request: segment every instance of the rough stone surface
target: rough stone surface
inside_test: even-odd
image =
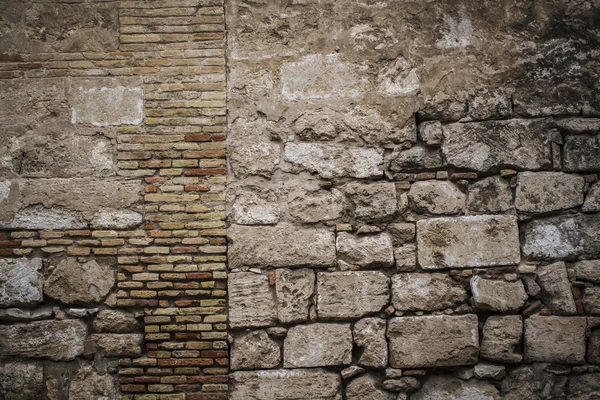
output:
[[[17,324],[0,326],[0,356],[15,356],[27,358],[48,358],[55,361],[67,361],[83,354],[87,330],[86,326],[83,322],[75,320],[38,321],[25,324]]]
[[[598,397],[598,393],[600,393],[600,373],[592,373],[570,377],[569,390],[567,398],[569,400],[593,400]]]
[[[98,314],[93,323],[93,327],[96,332],[115,333],[130,333],[139,331],[141,326],[140,322],[131,314],[126,312],[115,310],[101,310]]]
[[[277,313],[279,322],[284,324],[304,322],[308,320],[310,307],[312,303],[315,290],[315,273],[310,269],[290,270],[284,269],[278,269],[276,272],[276,283]]]
[[[411,397],[411,400],[431,400],[435,399],[454,400],[499,400],[502,398],[496,388],[487,382],[475,380],[464,381],[459,379],[441,375],[437,375],[427,379],[420,391]]]
[[[462,303],[468,298],[465,289],[445,274],[406,273],[404,274],[397,274],[392,277],[392,304],[396,310],[409,311],[431,311],[449,308],[456,306]]]
[[[389,322],[387,335],[389,340],[390,358],[390,365],[395,368],[421,368],[468,365],[476,363],[479,355],[479,345],[478,322],[476,315],[466,315],[462,316],[433,316],[392,318]]]
[[[100,374],[91,367],[89,365],[76,370],[72,376],[69,387],[69,400],[90,400],[88,399],[108,400],[112,399],[117,395],[117,391],[114,378],[109,373]]]
[[[394,392],[413,392],[419,389],[420,383],[417,378],[409,377],[402,377],[397,379],[388,379],[383,382],[383,386],[386,390]]]
[[[533,316],[525,320],[525,357],[530,361],[572,364],[579,364],[585,361],[586,346],[585,334],[586,330],[586,319],[579,317]]]
[[[420,138],[426,145],[431,146],[440,146],[443,141],[443,135],[442,126],[441,122],[437,121],[427,121],[419,125],[418,133]]]
[[[600,260],[583,260],[574,264],[573,267],[575,275],[578,280],[586,280],[595,283],[600,283]]]
[[[462,268],[503,265],[518,264],[520,259],[519,237],[516,218],[512,216],[471,216],[467,217],[445,218],[422,220],[417,222],[417,239],[419,264],[425,269]]]
[[[523,332],[523,324],[521,316],[515,315],[509,316],[490,316],[486,321],[482,331],[482,336],[480,356],[491,361],[509,363],[518,363],[522,361],[523,357],[518,350],[521,344],[521,340]]]
[[[395,187],[393,183],[373,183],[369,184],[357,183],[351,183],[345,186],[345,193],[352,205],[354,215],[357,219],[369,221],[376,221],[390,219],[398,210],[398,206]]]
[[[350,324],[333,324],[316,323],[307,325],[300,325],[290,328],[284,342],[284,351],[283,362],[284,368],[293,368],[348,365],[352,362],[352,347],[353,345]],[[316,342],[320,345],[315,346]]]
[[[518,174],[515,204],[516,208],[520,211],[532,213],[542,213],[572,208],[580,206],[584,201],[583,195],[584,181],[583,177],[577,175],[567,174],[560,172],[523,172]]]
[[[440,168],[444,165],[441,153],[439,149],[433,149],[416,146],[414,146],[406,150],[394,152],[391,157],[390,170],[396,172],[407,172],[419,170],[428,170]]]
[[[43,300],[42,285],[42,278],[39,272],[42,266],[42,260],[38,258],[27,259],[23,258],[19,259],[0,258],[0,307],[22,306],[35,305]]]
[[[352,380],[346,387],[346,400],[394,400],[395,396],[391,393],[387,392],[381,388],[381,385],[377,379],[370,375],[364,375]]]
[[[467,214],[487,214],[502,213],[513,209],[513,196],[509,180],[497,176],[493,176],[477,181],[469,186],[466,208]]]
[[[459,190],[455,185],[448,181],[421,181],[413,184],[408,194],[408,199],[412,202],[414,209],[418,212],[423,212],[438,215],[447,215],[458,214],[464,209],[466,200],[466,195]]]
[[[559,262],[548,265],[537,267],[537,280],[542,292],[542,299],[544,303],[554,315],[573,315],[577,313],[575,302],[572,294],[570,281],[569,281],[566,267],[564,262]]]
[[[589,191],[586,196],[584,203],[581,209],[584,212],[595,213],[600,211],[600,184],[598,182],[592,185]]]
[[[600,315],[600,287],[592,287],[587,289],[586,287],[583,299],[583,305],[585,312],[589,315]]]
[[[286,224],[280,224],[274,227],[253,227],[233,225],[228,229],[229,244],[228,249],[229,265],[232,269],[240,266],[275,267],[291,267],[302,266],[321,267],[330,266],[335,263],[335,237],[329,230],[317,228],[305,228],[299,229]]]
[[[42,398],[44,386],[43,366],[39,364],[19,362],[7,362],[0,365],[0,395],[6,400],[28,400]]]
[[[326,191],[319,191],[309,192],[300,190],[296,190],[288,195],[288,207],[290,215],[302,222],[310,223],[333,220],[341,218],[344,206],[344,196],[338,190]]]
[[[237,224],[249,225],[276,224],[280,219],[281,211],[275,194],[269,191],[247,188],[235,191],[233,203],[231,207],[231,216]]]
[[[362,353],[359,359],[358,364],[365,367],[380,368],[387,366],[388,360],[388,345],[385,337],[386,325],[386,321],[380,318],[364,318],[355,323],[353,330],[353,336],[355,344],[362,349]]]
[[[105,334],[91,334],[91,341],[96,345],[97,349],[102,350],[107,357],[139,357],[142,353],[143,334],[117,334],[107,333]]]
[[[357,236],[344,232],[339,232],[336,241],[337,254],[340,259],[351,264],[366,267],[383,267],[392,266],[394,262],[394,257],[392,247],[392,240],[388,234]]]
[[[100,265],[94,260],[81,264],[74,258],[67,258],[59,263],[44,284],[44,293],[49,297],[60,301],[66,304],[78,304],[97,303],[106,297],[112,288],[115,282],[115,273],[113,268],[107,265]]]
[[[276,321],[277,315],[277,311],[274,299],[270,291],[268,279],[265,275],[247,272],[230,273],[228,278],[229,322],[231,328],[258,327],[273,325]]]
[[[600,135],[589,136],[587,135],[578,135],[574,136],[566,136],[563,151],[563,166],[565,171],[572,172],[576,172],[595,171],[600,170],[600,160],[597,156],[600,151]]]
[[[474,376],[478,379],[484,379],[501,380],[506,374],[506,368],[501,365],[497,365],[483,362],[477,364],[474,368]]]
[[[518,280],[514,282],[508,282],[497,280],[492,280],[481,278],[477,276],[472,278],[470,282],[474,305],[481,309],[509,313],[517,312],[525,303],[528,297],[524,287],[522,281]]]
[[[339,374],[319,369],[284,369],[280,370],[258,371],[239,371],[231,374],[231,383],[230,400],[266,400],[279,399],[302,400],[342,400],[341,387],[341,379]]]
[[[565,377],[557,376],[546,371],[548,364],[540,363],[536,363],[531,365],[525,365],[509,369],[506,377],[502,382],[501,388],[504,398],[508,400],[517,400],[526,399],[541,400],[545,398],[564,398],[566,381]]]
[[[142,224],[142,214],[128,210],[105,211],[107,210],[98,213],[94,219],[91,222],[92,227],[96,229],[123,229],[134,228]]]
[[[396,264],[396,269],[400,272],[404,272],[415,271],[417,267],[416,248],[415,244],[407,244],[394,249],[394,256]]]
[[[368,314],[378,312],[389,303],[389,279],[383,273],[375,271],[349,271],[345,272],[317,273],[317,311],[320,319],[336,319],[359,318]]]
[[[236,370],[268,369],[278,367],[281,360],[279,344],[268,337],[267,331],[262,330],[246,333],[235,339],[231,352],[231,369]]]

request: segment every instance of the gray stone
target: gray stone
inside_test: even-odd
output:
[[[229,274],[228,278],[229,310],[229,324],[232,329],[251,327],[258,327],[274,325],[277,318],[277,311],[275,302],[270,290],[268,279],[265,275],[248,272],[238,272]]]
[[[401,369],[387,368],[385,371],[385,377],[389,379],[393,379],[402,377],[402,371]]]
[[[600,283],[600,260],[583,260],[575,263],[573,266],[575,272],[575,276],[577,280],[586,280],[595,283]]]
[[[600,119],[584,118],[574,117],[576,118],[569,118],[559,119],[555,121],[559,130],[567,134],[590,134],[592,135],[600,131]]]
[[[388,379],[383,382],[383,388],[389,391],[396,392],[406,392],[410,393],[418,390],[420,386],[419,380],[413,377],[403,377],[396,379]]]
[[[600,373],[592,373],[588,374],[578,375],[570,377],[569,384],[569,389],[567,397],[567,400],[594,400],[598,399],[598,393],[600,393]]]
[[[353,330],[353,335],[354,341],[357,346],[362,348],[362,353],[358,362],[360,366],[376,368],[384,368],[388,362],[388,345],[385,337],[386,325],[386,321],[380,318],[364,318],[355,323]]]
[[[572,172],[578,172],[595,171],[600,170],[600,159],[598,155],[600,151],[600,135],[589,136],[587,135],[578,135],[576,136],[566,136],[563,148],[563,167],[565,171]]]
[[[107,357],[138,357],[142,355],[143,334],[120,334],[104,333],[102,334],[91,334],[91,341],[94,343],[98,350],[102,350]]]
[[[383,151],[379,149],[359,147],[351,147],[334,144],[308,143],[289,143],[285,145],[284,153],[285,161],[289,162],[310,172],[316,174],[325,179],[329,179],[345,177],[362,178],[382,177]]]
[[[501,388],[504,396],[503,398],[507,400],[523,400],[521,399],[543,400],[551,398],[564,398],[566,380],[564,377],[558,376],[546,371],[548,364],[538,363],[530,365],[525,365],[509,369],[506,377],[502,382]]]
[[[359,318],[365,315],[378,312],[389,303],[389,280],[383,273],[376,271],[342,271],[344,272],[317,273],[317,310],[319,319],[336,319]]]
[[[312,324],[295,326],[289,329],[283,345],[284,353],[283,357],[284,363],[284,368],[293,368],[349,365],[352,361],[352,349],[353,345],[350,324],[345,324],[331,323],[327,324],[321,323],[316,323]]]
[[[576,214],[574,215],[564,215],[527,222],[522,229],[522,237],[524,241],[522,249],[524,256],[530,259],[544,260],[563,259],[591,259],[600,258],[600,214],[585,215]]]
[[[511,94],[509,91],[501,89],[499,90],[478,89],[475,95],[469,99],[468,110],[468,115],[469,119],[477,121],[496,119],[504,119],[512,116],[512,107]]]
[[[399,247],[394,250],[394,256],[396,263],[396,267],[398,271],[403,272],[415,271],[417,266],[416,250],[416,246],[413,244],[406,244]]]
[[[572,175],[559,172],[523,172],[518,174],[517,183],[515,206],[520,211],[532,213],[544,213],[559,210],[567,209],[580,206],[584,202],[583,193],[584,183],[584,178],[578,175]]]
[[[111,310],[101,310],[98,314],[93,323],[93,327],[96,332],[115,333],[130,333],[139,331],[141,328],[140,322],[131,314],[123,311]]]
[[[461,213],[465,207],[466,195],[459,190],[454,184],[448,181],[419,181],[412,184],[408,194],[408,198],[416,211],[422,213],[426,213],[438,215],[450,214],[449,215]]]
[[[364,373],[366,369],[356,366],[351,366],[347,368],[346,368],[341,371],[342,378],[345,380]]]
[[[478,320],[476,315],[452,316],[395,317],[389,320],[387,336],[389,340],[390,365],[395,368],[422,368],[456,366],[475,364],[478,360],[479,346]]]
[[[536,362],[544,362],[570,364],[580,364],[585,361],[586,345],[586,319],[582,317],[533,316],[525,320],[525,356],[528,360]]]
[[[420,391],[411,397],[411,400],[491,400],[498,400],[502,399],[497,389],[492,385],[484,381],[472,380],[465,381],[459,379],[441,375],[435,375],[428,378]]]
[[[542,299],[546,307],[555,315],[573,315],[577,313],[575,302],[572,294],[570,281],[569,281],[566,267],[564,262],[559,262],[548,265],[537,267],[537,279],[542,291]]]
[[[405,273],[392,276],[392,304],[396,310],[407,311],[431,311],[444,309],[457,306],[465,301],[468,297],[464,288],[447,275],[443,274],[423,273]]]
[[[128,229],[138,227],[143,221],[142,214],[128,210],[117,210],[111,211],[105,210],[100,212],[99,212],[91,222],[91,226],[95,229]]]
[[[327,229],[317,228],[301,228],[284,223],[271,227],[256,227],[233,225],[228,229],[229,247],[228,245],[229,268],[238,268],[243,266],[254,267],[299,267],[303,266],[318,267],[334,266],[336,260],[335,247],[335,235]]]
[[[69,361],[83,354],[87,330],[86,325],[78,320],[53,320],[51,321],[38,321],[25,324],[17,324],[0,326],[0,356],[16,356],[26,358],[48,358],[55,361]]]
[[[489,316],[483,328],[482,333],[481,350],[480,357],[492,361],[506,363],[520,363],[524,357],[517,351],[520,347],[523,333],[523,324],[521,316],[516,315],[512,316]]]
[[[398,211],[398,203],[396,197],[396,189],[394,183],[374,183],[368,184],[353,182],[346,185],[344,192],[349,199],[353,207],[354,216],[358,219],[368,221],[377,221],[389,219]]]
[[[315,275],[312,269],[289,270],[285,269],[279,269],[275,271],[276,277],[277,310],[279,322],[286,324],[304,322],[308,320],[310,307],[312,303],[315,290]]]
[[[336,241],[337,254],[340,259],[348,263],[365,267],[387,267],[394,265],[394,259],[392,247],[392,241],[389,235],[385,234],[357,236],[344,232],[339,232]]]
[[[479,309],[495,311],[506,313],[511,313],[519,311],[527,301],[528,297],[522,282],[519,280],[512,282],[484,279],[478,276],[474,276],[470,282],[474,305]]]
[[[502,365],[498,365],[482,362],[475,365],[474,370],[474,375],[477,379],[481,379],[486,380],[484,379],[501,380],[506,374],[506,368]]]
[[[246,333],[235,339],[231,351],[231,370],[243,370],[266,369],[275,368],[279,366],[281,359],[280,349],[278,343],[269,338],[265,330],[259,330]]]
[[[407,242],[411,242],[414,238],[416,233],[416,225],[413,223],[393,223],[388,225],[387,229],[393,240],[394,245],[396,246]]]
[[[526,291],[529,296],[535,298],[535,299],[539,299],[541,298],[541,294],[542,292],[540,287],[536,282],[534,277],[530,276],[522,275],[521,279],[525,287]]]
[[[587,362],[593,364],[600,364],[600,329],[592,329],[588,340],[587,355]]]
[[[443,139],[443,135],[441,122],[437,121],[427,121],[420,124],[418,130],[419,137],[426,145],[431,146],[441,146]]]
[[[417,221],[417,242],[419,263],[423,269],[464,268],[519,264],[520,260],[520,252],[519,235],[516,218],[512,216],[466,216],[468,217],[440,218]]]
[[[236,190],[232,200],[231,213],[233,220],[238,224],[249,225],[276,224],[280,219],[280,209],[277,196],[273,192],[264,190],[246,188],[244,189]]]
[[[233,372],[230,376],[231,389],[229,395],[231,400],[260,400],[289,399],[290,394],[294,394],[293,400],[342,400],[342,387],[340,374],[320,369],[281,369],[279,370],[253,371],[245,371]]]
[[[362,375],[348,383],[346,387],[345,396],[345,400],[394,400],[395,396],[391,393],[387,392],[381,388],[379,381],[371,375]]]
[[[581,209],[584,212],[595,213],[600,211],[600,182],[596,182],[598,183],[593,184],[589,190],[586,197],[583,205]]]
[[[426,169],[428,170],[440,168],[444,166],[441,153],[439,149],[431,149],[418,146],[414,146],[406,150],[394,151],[391,156],[390,170],[396,172],[408,172]]]
[[[16,308],[0,309],[0,321],[30,321],[46,319],[52,316],[53,312],[52,308],[48,307],[44,307],[42,308],[37,308],[33,310],[20,309]]]
[[[43,366],[39,364],[19,362],[7,362],[0,365],[0,395],[5,400],[30,400],[43,398],[44,381]]]
[[[288,195],[288,207],[290,215],[301,222],[310,223],[334,220],[341,217],[344,206],[344,197],[339,191],[335,189],[331,191],[310,191],[296,190]]]
[[[513,209],[513,196],[509,180],[497,176],[493,176],[477,181],[469,186],[466,208],[467,214],[489,214],[502,213]]]
[[[590,287],[585,289],[584,296],[582,301],[585,312],[589,315],[600,315],[600,287]]]
[[[44,284],[44,293],[49,297],[60,301],[66,304],[78,304],[97,303],[103,300],[107,296],[114,285],[115,281],[115,272],[111,266],[98,264],[94,259],[81,265],[75,258],[67,258],[59,263]]]
[[[42,260],[39,258],[26,259],[26,258],[13,259],[7,258],[0,258],[0,307],[23,306],[30,306],[39,303],[43,300],[42,285],[42,278],[38,271],[42,268]]]
[[[449,164],[455,167],[484,172],[508,166],[521,169],[536,170],[547,168],[551,166],[550,148],[548,131],[551,121],[546,119],[525,120],[521,118],[501,121],[492,121],[448,124],[443,127],[444,141],[442,148],[442,153]]]
[[[117,395],[117,391],[115,379],[109,373],[100,374],[94,370],[91,366],[84,366],[76,370],[71,377],[69,388],[69,400],[87,400],[91,399],[104,400],[111,400]]]

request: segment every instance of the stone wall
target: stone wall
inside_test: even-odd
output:
[[[227,7],[228,46],[229,178],[228,190],[229,306],[231,353],[231,399],[425,400],[438,399],[594,399],[600,392],[600,278],[600,183],[600,94],[598,42],[600,9],[597,2],[525,1],[284,1],[280,2],[231,0]]]

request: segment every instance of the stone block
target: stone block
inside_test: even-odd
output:
[[[91,228],[108,230],[113,229],[128,229],[135,228],[141,225],[143,221],[143,215],[137,212],[129,210],[102,210],[95,215],[91,222]]]
[[[0,364],[0,395],[7,400],[29,400],[43,398],[44,384],[44,375],[43,366],[39,364],[12,361]]]
[[[482,331],[482,336],[480,357],[492,361],[504,363],[520,363],[523,358],[522,354],[518,353],[516,349],[520,348],[523,332],[523,326],[522,317],[518,315],[512,316],[490,316],[486,321]]]
[[[261,330],[245,333],[235,339],[231,352],[231,370],[248,370],[277,368],[281,362],[281,357],[279,345],[274,340],[270,339],[266,331]]]
[[[465,207],[466,199],[466,195],[461,191],[452,183],[448,181],[420,181],[412,184],[408,194],[408,198],[413,208],[420,213],[426,213],[436,215],[449,215],[461,213]]]
[[[240,178],[256,175],[270,178],[276,167],[280,164],[281,156],[280,144],[271,141],[269,134],[273,132],[274,128],[269,122],[262,119],[251,121],[244,118],[239,118],[232,122],[228,137],[229,145],[228,154],[232,172],[235,177]]]
[[[537,362],[544,362],[564,364],[580,364],[585,361],[586,347],[586,319],[581,317],[533,316],[525,320],[525,356],[527,360]]]
[[[571,284],[569,280],[564,261],[538,267],[536,271],[537,275],[537,281],[541,289],[542,299],[546,307],[555,315],[575,315],[577,311],[571,288]]]
[[[585,289],[584,296],[582,301],[585,312],[589,315],[600,315],[600,287],[590,287]]]
[[[516,218],[512,216],[466,216],[468,217],[440,218],[417,221],[417,242],[419,263],[423,269],[466,268],[518,264],[520,260],[520,252],[519,235]]]
[[[600,373],[589,373],[581,375],[577,375],[570,377],[569,384],[568,400],[593,400],[600,392]]]
[[[584,212],[595,213],[600,211],[600,182],[596,182],[598,183],[593,184],[589,190],[587,194],[583,205],[581,209]]]
[[[394,151],[391,156],[390,170],[394,172],[409,172],[425,170],[429,170],[441,168],[445,165],[442,159],[442,155],[440,149],[434,149],[417,146],[414,146],[408,149]]]
[[[428,378],[419,392],[411,396],[411,400],[431,400],[435,399],[452,400],[501,400],[502,398],[498,390],[490,383],[473,379],[465,381],[453,377],[441,375],[435,375]]]
[[[443,141],[443,136],[442,125],[440,121],[427,121],[420,124],[418,130],[419,137],[426,145],[431,146],[440,146]]]
[[[315,323],[307,325],[300,325],[290,328],[284,341],[283,350],[283,364],[284,368],[293,368],[349,365],[352,361],[352,354],[353,342],[350,324],[332,323]]]
[[[380,382],[372,375],[363,375],[354,379],[347,384],[345,394],[345,400],[395,400],[395,395],[384,390]]]
[[[140,323],[132,314],[122,311],[105,309],[100,311],[93,322],[93,327],[96,332],[111,333],[130,333],[139,331],[141,327]]]
[[[457,306],[464,302],[468,297],[466,291],[462,286],[447,275],[443,274],[429,273],[400,273],[392,276],[392,304],[396,310],[405,311],[429,311],[440,310]]]
[[[18,259],[4,258],[0,258],[0,307],[30,306],[39,303],[43,300],[42,284],[43,284],[42,278],[40,271],[42,267],[42,260],[38,258],[27,259],[23,258]]]
[[[69,400],[109,399],[115,398],[118,392],[116,387],[115,380],[111,374],[107,373],[102,374],[97,372],[92,366],[85,366],[79,368],[72,374],[69,384]]]
[[[120,334],[104,333],[102,334],[91,334],[91,340],[95,345],[98,350],[102,350],[106,357],[138,357],[142,355],[143,334]]]
[[[354,216],[358,219],[368,221],[376,221],[390,219],[398,210],[398,204],[396,196],[396,190],[393,183],[374,183],[368,184],[353,182],[345,186],[344,191],[352,206]]]
[[[288,208],[290,215],[300,222],[307,223],[312,223],[333,220],[340,218],[344,209],[345,201],[343,194],[337,190],[329,191],[313,191],[295,190],[288,195]]]
[[[344,232],[339,232],[336,241],[337,254],[340,259],[350,264],[365,267],[388,267],[394,265],[394,258],[392,246],[392,241],[389,235],[385,233],[374,235],[357,236]]]
[[[523,285],[522,281],[518,280],[514,282],[510,282],[486,279],[476,276],[471,279],[470,285],[473,296],[474,305],[478,308],[484,310],[496,311],[504,313],[511,313],[518,312],[528,299],[528,296]]]
[[[315,290],[315,275],[312,269],[291,270],[285,269],[279,269],[275,271],[276,279],[277,314],[279,322],[286,324],[304,322],[308,320],[310,307],[313,301],[313,297]]]
[[[600,135],[588,136],[590,135],[580,135],[572,136],[568,135],[565,139],[563,151],[563,166],[565,171],[572,172],[592,172],[600,170],[600,158],[597,156],[600,152]]]
[[[376,368],[385,368],[388,363],[388,345],[385,337],[386,327],[386,320],[379,318],[364,318],[355,323],[353,330],[353,334],[354,342],[357,346],[362,348],[362,353],[358,362],[360,366]]]
[[[274,299],[270,289],[268,279],[265,275],[248,272],[230,273],[228,277],[229,311],[229,321],[230,327],[234,329],[250,327],[258,327],[274,325],[277,318],[277,311]]]
[[[505,212],[513,208],[513,196],[509,180],[497,176],[493,176],[477,181],[469,186],[466,207],[467,214],[492,214]]]
[[[573,264],[573,269],[577,280],[585,280],[596,284],[600,283],[600,260],[583,260]]]
[[[394,255],[396,266],[397,271],[402,272],[406,272],[415,271],[417,267],[417,257],[416,259],[417,251],[415,244],[406,244],[395,249],[394,250]]]
[[[515,205],[518,211],[533,213],[543,213],[572,208],[580,206],[584,202],[583,191],[585,182],[582,176],[567,174],[560,172],[523,172],[518,174]]]

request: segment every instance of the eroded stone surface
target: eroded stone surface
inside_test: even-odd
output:
[[[101,310],[94,320],[93,324],[94,330],[98,332],[117,333],[126,333],[137,332],[141,326],[140,322],[131,314],[123,311],[113,310]]]
[[[600,288],[598,287],[585,288],[585,293],[583,299],[583,305],[585,312],[589,315],[600,315]]]
[[[392,276],[392,304],[396,310],[417,311],[430,311],[443,309],[456,306],[460,304],[468,298],[465,290],[461,285],[454,281],[447,275],[443,274],[421,273],[405,273]]]
[[[364,318],[355,323],[353,330],[353,335],[354,341],[357,346],[362,348],[362,353],[358,362],[362,366],[376,368],[384,368],[388,362],[388,345],[385,337],[386,325],[386,321],[380,318]]]
[[[357,236],[344,232],[337,233],[336,245],[338,257],[344,261],[354,265],[359,265],[365,267],[387,267],[393,265],[394,261],[394,257],[392,247],[392,240],[388,234]]]
[[[288,207],[290,215],[302,222],[311,223],[339,219],[342,214],[344,206],[344,197],[338,190],[328,191],[317,191],[313,192],[307,191],[297,190],[288,195]]]
[[[568,400],[593,400],[600,392],[600,373],[591,373],[571,377],[569,384],[569,393],[567,397]]]
[[[510,282],[495,280],[484,279],[477,276],[472,278],[470,283],[473,296],[473,300],[476,307],[487,310],[498,311],[504,313],[510,313],[517,312],[525,303],[528,297],[524,287],[522,281],[518,280],[514,282]]]
[[[441,153],[439,149],[431,149],[418,146],[414,146],[406,150],[398,151],[393,153],[391,157],[390,170],[396,172],[406,172],[426,169],[427,170],[441,168],[444,164]]]
[[[586,196],[584,203],[581,209],[585,212],[595,213],[600,211],[600,183],[596,182],[598,183],[593,184],[590,189]]]
[[[280,269],[276,271],[276,283],[277,313],[279,322],[285,324],[303,322],[308,320],[310,308],[315,290],[315,273],[310,269],[304,269],[296,270]]]
[[[416,211],[420,212],[424,212],[436,215],[445,214],[451,215],[460,213],[464,209],[466,200],[466,195],[459,190],[455,185],[448,181],[421,181],[413,184],[408,194],[409,201],[411,201]]]
[[[243,370],[264,369],[275,368],[279,366],[281,358],[279,345],[268,336],[267,332],[263,330],[247,332],[234,340],[231,352],[231,368],[234,370]]]
[[[40,270],[42,266],[42,260],[38,258],[27,259],[23,258],[19,259],[0,258],[0,307],[24,306],[37,304],[43,300],[42,286],[43,282],[40,274]]]
[[[583,195],[584,181],[583,177],[577,175],[567,174],[560,172],[523,172],[518,174],[515,205],[519,211],[534,213],[541,213],[577,207],[583,203]]]
[[[107,357],[138,357],[142,355],[143,334],[119,334],[105,333],[103,334],[91,334],[91,340],[96,346],[98,350],[102,350]]]
[[[141,214],[137,212],[129,210],[116,210],[112,211],[104,210],[99,212],[91,222],[91,226],[96,229],[123,229],[134,228],[141,225],[143,218]]]
[[[566,136],[563,151],[563,164],[565,171],[574,172],[596,171],[600,169],[600,158],[596,156],[600,153],[600,135],[588,136],[590,135],[578,135],[574,136]]]
[[[586,319],[581,317],[533,316],[525,320],[525,357],[530,361],[572,364],[578,364],[583,363],[585,359],[586,347],[585,335],[586,327]]]
[[[583,260],[578,262],[574,263],[573,267],[575,275],[578,280],[583,279],[595,283],[600,283],[600,260]]]
[[[20,362],[7,362],[0,365],[0,394],[7,400],[28,400],[42,398],[44,386],[43,381],[44,377],[43,372],[43,366],[40,364]]]
[[[522,317],[517,315],[512,316],[490,316],[486,321],[482,331],[482,337],[480,357],[492,361],[510,363],[518,363],[522,361],[523,357],[518,350],[520,345],[523,332],[523,326]]]
[[[350,324],[328,323],[315,323],[307,325],[300,325],[290,328],[284,341],[284,348],[283,362],[284,368],[295,368],[329,366],[349,365],[352,360],[352,348],[353,344]],[[320,345],[315,346],[316,342]]]
[[[268,279],[265,275],[247,272],[230,273],[228,279],[229,323],[231,328],[257,327],[268,326],[275,324],[277,316],[277,311],[274,299],[270,291]]]
[[[564,261],[543,266],[537,267],[537,280],[542,292],[542,299],[544,303],[554,315],[573,315],[577,313],[575,302],[572,294],[570,281],[569,281],[566,267]]]
[[[510,181],[497,176],[493,176],[478,181],[469,186],[468,196],[466,206],[467,214],[486,214],[503,213],[513,208],[513,198],[512,191],[510,187]]]
[[[499,400],[502,398],[496,388],[487,382],[471,379],[473,380],[464,381],[459,379],[441,375],[429,377],[420,391],[411,397],[411,399],[420,400],[431,400],[435,399],[454,400]]]
[[[346,400],[394,400],[395,396],[391,393],[385,391],[381,386],[381,384],[377,379],[370,375],[364,375],[354,379],[347,385],[345,393],[346,395]]]
[[[354,216],[359,219],[369,221],[375,221],[388,219],[398,211],[398,205],[396,197],[396,190],[393,183],[376,183],[366,184],[353,182],[345,186],[345,193],[353,206]]]
[[[107,399],[111,399],[115,397],[117,393],[114,377],[107,373],[101,374],[97,372],[90,366],[85,366],[78,369],[73,373],[69,386],[69,400]]]

